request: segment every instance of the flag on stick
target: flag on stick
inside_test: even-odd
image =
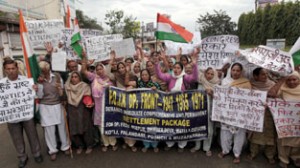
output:
[[[186,43],[191,42],[193,38],[193,34],[185,29],[181,26],[174,23],[168,18],[165,16],[158,13],[157,16],[157,28],[156,35],[157,39],[164,40],[168,40],[176,42]]]
[[[77,18],[75,18],[74,23],[74,31],[71,38],[71,46],[78,56],[82,59],[82,55],[83,49],[79,42],[80,42],[81,38],[80,31]]]
[[[67,9],[66,20],[66,27],[68,28],[72,28],[73,26],[72,25],[71,16],[70,9],[69,5],[67,5]]]
[[[38,64],[36,54],[35,56],[34,51],[30,42],[26,25],[25,24],[21,9],[20,11],[19,9],[19,15],[20,21],[19,26],[20,24],[20,34],[22,45],[22,46],[24,57],[25,64],[27,72],[27,77],[29,78],[33,78],[35,83],[36,81],[37,83],[37,78],[38,78],[40,73],[40,69]]]
[[[290,50],[289,52],[292,56],[294,64],[294,67],[298,66],[299,64],[300,66],[300,37],[299,37],[295,44],[293,46]]]

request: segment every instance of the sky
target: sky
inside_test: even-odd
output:
[[[195,31],[198,26],[196,22],[200,15],[205,15],[208,11],[208,13],[212,14],[214,10],[222,10],[226,12],[232,19],[232,21],[237,22],[240,15],[245,12],[246,13],[255,10],[255,0],[80,0],[83,4],[76,4],[76,9],[77,7],[84,12],[84,14],[92,18],[96,18],[98,22],[102,24],[105,29],[108,29],[104,21],[105,15],[108,11],[113,10],[123,10],[125,15],[131,15],[137,18],[137,21],[144,22],[144,24],[151,22],[156,22],[156,14],[158,13],[171,15],[171,20],[174,22],[183,26],[187,29],[191,31]]]

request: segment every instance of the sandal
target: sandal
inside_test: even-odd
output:
[[[112,146],[112,151],[117,151],[118,150],[118,146],[117,145],[113,145],[115,146]]]
[[[159,152],[159,148],[154,148],[154,152],[157,153]]]
[[[225,154],[222,152],[221,151],[218,155],[218,157],[222,159],[223,158],[225,157]]]
[[[239,164],[240,162],[240,157],[235,157],[235,159],[233,161],[234,164]]]
[[[108,148],[107,146],[104,146],[101,148],[102,152],[107,152]]]
[[[212,152],[209,150],[210,151],[206,151],[206,155],[207,157],[211,157],[212,156]]]
[[[86,154],[90,154],[91,153],[93,149],[91,148],[87,148],[86,152],[84,153]]]
[[[82,148],[78,148],[76,151],[76,154],[81,154],[83,149]]]
[[[147,152],[147,148],[143,147],[145,148],[142,148],[142,152],[145,153]]]
[[[133,146],[131,148],[132,152],[137,152],[137,148]]]

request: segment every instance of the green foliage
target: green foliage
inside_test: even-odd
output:
[[[111,28],[111,32],[109,32],[113,34],[117,33],[120,33],[121,31],[121,22],[124,15],[124,12],[121,10],[116,10],[118,11],[112,10],[110,11],[108,11],[105,15],[105,24],[109,26]]]
[[[128,38],[133,37],[135,40],[138,36],[139,31],[140,33],[140,22],[138,22],[137,23],[136,18],[135,18],[131,16],[126,16],[124,19],[124,26],[122,32],[122,33],[124,37],[124,38]]]
[[[140,31],[140,23],[136,21],[136,17],[131,16],[124,16],[124,12],[121,10],[111,10],[113,11],[108,11],[105,16],[105,22],[110,28],[110,33],[113,34],[118,33],[122,33],[125,39],[126,38],[131,38],[129,37],[137,38],[138,35]]]
[[[207,14],[205,15],[200,15],[196,22],[200,24],[200,30],[202,34],[202,37],[205,37],[213,35],[232,34],[236,34],[236,23],[231,21],[231,17],[227,15],[225,11],[220,10],[218,11],[214,10],[214,14],[205,13]]]
[[[300,5],[299,0],[297,0],[294,2],[289,1],[286,4],[283,0],[280,4],[272,5],[273,6],[268,5],[263,9],[259,9],[255,12],[243,13],[240,17],[238,21],[238,30],[237,32],[240,39],[240,43],[246,45],[254,45],[265,44],[267,39],[286,38],[286,45],[293,45],[296,41],[300,34]]]
[[[80,10],[76,10],[76,17],[77,17],[80,28],[93,29],[103,30],[103,27],[102,26],[98,24],[96,19],[89,18],[88,16],[84,15],[84,13]]]

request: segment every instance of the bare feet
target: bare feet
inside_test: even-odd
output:
[[[91,153],[93,149],[91,148],[87,148],[86,152],[84,153],[86,154],[90,154]]]
[[[206,155],[207,157],[211,157],[212,156],[212,152],[209,150],[210,151],[206,151]]]
[[[107,152],[108,148],[107,146],[104,146],[101,148],[102,152]]]

